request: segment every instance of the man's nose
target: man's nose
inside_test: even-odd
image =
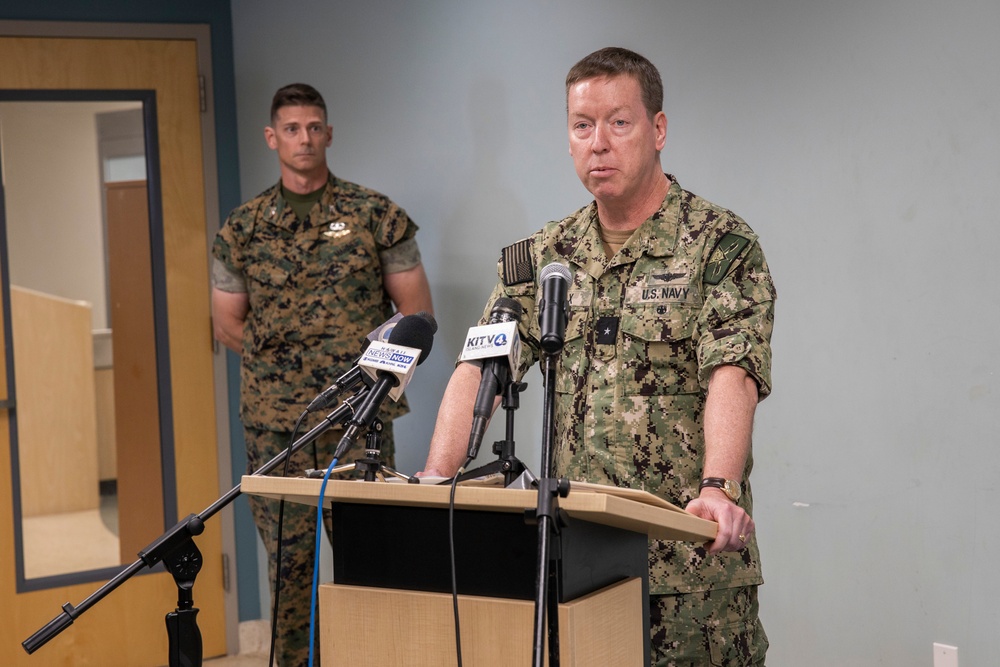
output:
[[[598,124],[594,126],[594,131],[592,135],[592,150],[597,153],[601,153],[606,152],[609,148],[609,144],[607,140],[607,130]]]

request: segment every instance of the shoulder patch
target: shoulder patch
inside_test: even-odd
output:
[[[524,239],[502,249],[500,259],[503,284],[508,287],[522,283],[534,281],[534,268],[530,250],[531,244],[529,239]]]
[[[718,285],[727,274],[733,263],[751,241],[735,233],[729,232],[717,243],[711,254],[703,276],[704,284]]]

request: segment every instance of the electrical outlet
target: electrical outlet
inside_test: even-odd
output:
[[[933,645],[933,667],[959,667],[958,656],[958,647],[935,642]]]

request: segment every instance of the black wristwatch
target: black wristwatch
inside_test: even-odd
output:
[[[718,488],[724,491],[729,498],[734,502],[738,501],[742,494],[742,488],[740,482],[732,480],[716,477],[710,477],[702,479],[698,490],[708,487]]]

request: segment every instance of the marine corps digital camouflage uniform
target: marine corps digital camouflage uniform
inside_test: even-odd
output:
[[[769,395],[774,287],[756,235],[738,216],[682,189],[674,177],[660,210],[638,228],[612,260],[607,258],[599,235],[596,203],[503,250],[499,267],[500,280],[482,317],[485,323],[495,300],[503,295],[520,301],[525,311],[519,328],[523,344],[518,378],[539,358],[539,326],[536,312],[537,268],[555,261],[568,266],[574,278],[568,292],[570,310],[563,349],[556,363],[555,472],[573,479],[643,489],[681,507],[698,496],[704,457],[703,415],[708,379],[713,368],[723,363],[743,367],[757,382],[761,398]],[[768,642],[758,622],[739,623],[748,612],[756,620],[756,586],[762,582],[757,543],[753,538],[743,551],[709,555],[702,544],[653,540],[650,545],[651,638],[653,663],[662,665],[755,664],[755,654],[761,661]],[[745,491],[738,504],[752,514],[751,458],[743,473]],[[701,655],[676,654],[679,635],[692,634]],[[677,619],[705,618],[693,628],[676,628]]]
[[[383,195],[330,175],[324,191],[303,222],[284,201],[279,183],[233,211],[215,239],[212,254],[230,270],[244,275],[250,306],[244,327],[241,363],[241,415],[247,443],[248,473],[258,469],[288,447],[296,420],[311,400],[358,361],[365,336],[393,315],[393,308],[382,282],[383,270],[390,273],[414,267],[420,262],[415,237],[417,227],[404,211]],[[307,665],[309,621],[316,521],[315,510],[305,505],[287,502],[283,512],[281,585],[277,649],[280,665]],[[343,432],[333,429],[293,458],[288,475],[296,475],[309,468],[326,469]],[[272,586],[275,575],[274,551],[278,519],[276,502],[250,496],[250,503],[258,529],[271,558],[270,571]],[[398,403],[386,402],[378,416],[385,421],[381,451],[383,461],[391,467],[394,453],[391,420],[407,412],[405,396]],[[363,456],[364,443],[359,441],[341,464]]]

